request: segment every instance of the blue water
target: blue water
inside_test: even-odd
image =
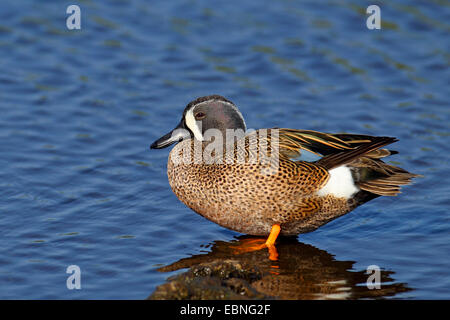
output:
[[[190,211],[171,192],[165,171],[169,149],[149,151],[150,143],[173,128],[179,121],[184,106],[196,97],[216,93],[227,97],[240,107],[249,128],[281,127],[392,136],[401,140],[391,147],[401,153],[392,157],[393,163],[423,176],[396,198],[379,198],[313,232],[298,236],[299,245],[311,245],[340,261],[353,261],[352,270],[364,270],[373,263],[390,272],[394,283],[403,283],[411,290],[397,293],[394,298],[419,299],[450,299],[450,225],[449,148],[450,126],[449,89],[450,7],[447,1],[380,1],[382,30],[367,30],[365,9],[371,1],[274,1],[264,5],[259,1],[146,1],[142,0],[80,1],[82,30],[67,30],[66,23],[68,1],[17,1],[1,2],[0,18],[0,299],[144,299],[170,276],[183,271],[159,272],[158,268],[195,255],[208,254],[216,241],[233,242],[239,234],[216,225]],[[81,270],[81,290],[68,290],[66,267],[77,264]]]

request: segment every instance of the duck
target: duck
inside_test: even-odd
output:
[[[187,104],[182,114],[181,120],[174,129],[152,143],[150,149],[162,149],[175,144],[168,156],[167,174],[170,187],[179,200],[195,212],[218,225],[237,232],[262,237],[266,240],[250,250],[268,247],[271,261],[277,259],[275,243],[279,236],[295,236],[313,231],[333,220],[350,212],[362,204],[381,196],[397,196],[402,186],[410,184],[417,175],[391,164],[385,163],[383,159],[398,152],[383,147],[398,141],[395,137],[340,133],[333,133],[275,127],[248,131],[243,115],[233,102],[220,95],[215,94],[197,98]]]

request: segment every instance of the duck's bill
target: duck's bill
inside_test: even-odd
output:
[[[190,132],[187,130],[178,126],[177,128],[160,138],[151,144],[150,148],[153,149],[158,149],[165,148],[184,139],[189,138],[190,138]]]

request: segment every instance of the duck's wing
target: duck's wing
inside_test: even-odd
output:
[[[305,161],[312,162],[305,159],[305,155],[309,153],[314,153],[318,158],[312,161],[317,165],[328,170],[344,165],[349,166],[354,173],[355,182],[361,189],[376,195],[381,195],[390,196],[397,195],[400,191],[400,186],[410,184],[413,177],[420,177],[420,175],[410,173],[404,169],[384,163],[381,159],[397,152],[381,148],[387,145],[397,141],[397,139],[392,137],[379,137],[363,135],[345,134],[329,134],[312,131],[285,129],[279,129],[280,153],[294,161]]]
[[[387,142],[385,145],[396,141],[395,138],[385,137],[377,137],[365,135],[347,134],[332,134],[309,130],[284,129],[279,129],[279,146],[281,154],[291,159],[310,162],[315,161],[330,155],[346,153],[364,146],[377,142],[381,139]],[[372,148],[372,151],[365,150],[366,156],[377,158],[381,158],[397,152],[383,149],[376,148]]]

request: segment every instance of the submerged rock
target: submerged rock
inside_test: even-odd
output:
[[[160,285],[156,289],[149,297],[149,299],[162,300],[188,300],[231,299],[235,300],[246,299],[267,299],[274,298],[256,290],[252,287],[252,283],[261,279],[263,276],[262,272],[253,266],[247,265],[235,260],[214,260],[214,261],[203,263],[193,266],[186,272],[169,278],[167,283]]]

